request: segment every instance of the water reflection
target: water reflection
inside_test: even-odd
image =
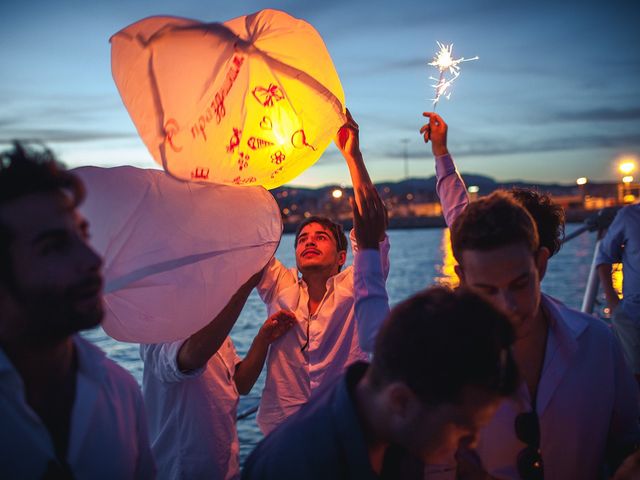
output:
[[[442,258],[442,263],[436,264],[435,269],[438,274],[434,279],[434,283],[452,288],[456,288],[459,284],[459,279],[455,271],[455,267],[457,263],[453,254],[450,238],[450,230],[446,227],[442,232],[441,242],[440,246]]]

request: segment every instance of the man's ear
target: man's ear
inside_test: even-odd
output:
[[[539,276],[539,280],[542,281],[546,273],[548,261],[551,255],[549,249],[545,247],[540,247],[535,255],[535,261]]]
[[[407,385],[400,381],[396,381],[385,387],[385,400],[387,404],[387,409],[392,415],[394,423],[405,423],[413,419],[416,407],[419,402],[416,396]]]
[[[454,270],[456,274],[459,278],[461,284],[465,284],[464,271],[461,265],[457,264],[454,266]]]
[[[341,267],[345,264],[346,260],[347,253],[346,250],[343,250],[338,252],[338,265]]]

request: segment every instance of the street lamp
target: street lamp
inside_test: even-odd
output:
[[[637,167],[636,159],[632,156],[627,156],[620,159],[618,166],[619,172],[623,175],[622,182],[618,187],[619,191],[618,201],[622,204],[633,202],[634,197],[631,193],[631,189],[634,178],[632,175]]]
[[[578,187],[579,193],[580,196],[582,200],[582,205],[584,209],[585,205],[585,186],[588,182],[588,181],[587,177],[580,177],[576,179],[576,183]]]
[[[636,167],[635,161],[634,161],[630,159],[623,159],[619,165],[619,170],[623,175],[628,176],[635,171]]]
[[[340,199],[343,195],[343,191],[340,189],[334,189],[331,193],[332,197],[335,199]]]

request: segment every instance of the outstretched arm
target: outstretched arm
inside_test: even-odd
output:
[[[445,220],[448,226],[451,226],[457,217],[469,203],[466,187],[456,168],[447,146],[447,140],[448,126],[438,114],[431,112],[423,112],[424,117],[429,118],[429,122],[422,127],[420,131],[424,138],[425,143],[431,141],[432,149],[436,165],[436,190],[440,200]]]
[[[377,195],[365,199],[359,209],[353,197],[350,199],[353,215],[354,232],[359,249],[354,256],[354,310],[360,346],[363,351],[372,353],[374,349],[375,339],[382,323],[389,311],[388,297],[385,284],[386,274],[381,255],[379,239],[384,236],[387,225],[387,211],[382,201]]]
[[[612,264],[608,263],[604,263],[597,266],[597,269],[599,277],[607,303],[612,312],[616,309],[620,301],[617,293],[614,288],[612,277]]]
[[[348,109],[346,110],[347,121],[339,130],[335,138],[335,142],[342,154],[348,166],[357,203],[360,208],[364,200],[363,196],[371,195],[371,192],[375,190],[368,173],[364,161],[359,145],[359,128]]]
[[[598,274],[601,282],[608,306],[613,310],[618,306],[620,300],[613,286],[612,277],[612,264],[622,262],[623,245],[625,244],[626,236],[624,227],[625,223],[623,219],[625,211],[622,208],[616,215],[599,245],[596,260]]]
[[[239,316],[251,291],[259,281],[262,275],[262,270],[255,274],[244,284],[238,290],[218,315],[208,324],[200,330],[189,337],[182,345],[177,356],[177,364],[179,369],[184,372],[195,370],[204,367],[209,360],[218,350],[223,343]]]
[[[242,395],[248,394],[251,390],[262,370],[270,344],[283,335],[296,323],[296,317],[291,311],[280,310],[269,317],[265,322],[254,339],[250,348],[245,357],[236,367],[234,379],[238,392]]]

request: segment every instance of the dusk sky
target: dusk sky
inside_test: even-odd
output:
[[[374,182],[404,178],[403,139],[408,139],[409,176],[426,177],[434,174],[431,153],[418,132],[423,122],[422,112],[431,108],[433,68],[426,66],[437,50],[436,41],[454,44],[454,56],[480,56],[480,60],[464,64],[449,101],[442,100],[436,109],[449,124],[449,147],[461,171],[488,175],[497,179],[571,183],[581,175],[596,181],[619,179],[615,161],[622,155],[640,156],[640,3],[636,1],[539,1],[533,2],[477,0],[316,1],[162,1],[68,1],[6,1],[0,5],[0,58],[0,143],[13,138],[42,139],[70,166],[89,165],[109,166],[127,164],[148,168],[156,165],[138,136],[111,78],[109,36],[131,23],[151,15],[175,15],[209,22],[226,20],[265,8],[277,8],[311,23],[324,39],[343,84],[348,106],[359,124],[362,150]],[[294,186],[349,182],[348,171],[333,145],[316,164],[293,182]]]

